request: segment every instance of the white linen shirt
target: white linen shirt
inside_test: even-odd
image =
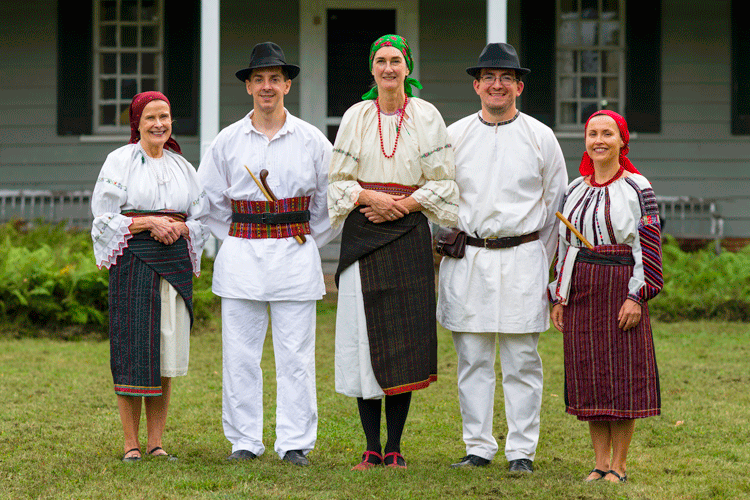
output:
[[[556,250],[557,222],[555,215],[567,187],[567,174],[562,151],[551,129],[532,117],[520,113],[512,122],[498,125],[484,123],[476,113],[466,117],[448,127],[450,140],[454,147],[456,162],[456,180],[459,190],[458,228],[477,238],[517,236],[540,231],[540,240],[505,249],[488,249],[468,246],[463,259],[445,258],[441,261],[438,302],[438,320],[445,328],[458,332],[482,332],[527,333],[545,331],[549,326],[548,304],[546,296],[550,260]]]
[[[116,261],[132,236],[129,229],[133,219],[121,213],[136,210],[169,210],[187,213],[186,225],[189,230],[188,248],[195,276],[200,275],[200,262],[203,248],[210,234],[207,226],[203,223],[208,213],[208,203],[198,181],[196,172],[192,165],[180,155],[165,149],[161,158],[156,159],[148,156],[139,143],[123,146],[110,153],[105,161],[97,180],[92,196],[91,205],[94,218],[91,234],[94,244],[94,253],[97,265],[109,269]]]
[[[251,120],[252,112],[219,133],[203,157],[197,173],[206,190],[210,205],[210,215],[207,222],[214,236],[223,242],[214,263],[213,294],[226,298],[265,301],[291,301],[318,300],[326,293],[318,248],[329,242],[336,234],[331,227],[327,212],[326,193],[328,181],[327,171],[331,156],[332,145],[318,129],[293,116],[285,108],[286,120],[281,129],[270,139],[254,127]],[[267,183],[278,199],[310,196],[311,232],[302,246],[293,238],[246,239],[228,236],[231,219],[231,200],[266,201],[264,196],[244,166],[257,177],[262,169],[268,170]]]

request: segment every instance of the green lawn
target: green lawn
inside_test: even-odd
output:
[[[275,383],[271,342],[266,342],[265,429],[266,454],[254,462],[235,464],[225,460],[231,448],[221,429],[221,337],[217,326],[197,328],[192,337],[190,375],[174,380],[172,405],[165,435],[165,448],[181,458],[176,464],[146,459],[136,464],[121,464],[121,431],[109,372],[108,342],[90,341],[65,342],[42,339],[0,341],[0,498],[83,498],[172,499],[185,498],[444,499],[464,498],[499,499],[730,499],[750,497],[750,325],[743,323],[693,322],[654,325],[662,390],[663,416],[639,421],[630,454],[627,485],[583,484],[582,479],[594,464],[586,425],[564,413],[562,393],[562,336],[548,331],[540,341],[545,373],[541,437],[533,476],[518,478],[508,476],[502,451],[488,469],[454,470],[447,466],[464,455],[455,382],[455,357],[449,333],[439,331],[439,380],[430,389],[415,392],[402,450],[409,463],[408,471],[377,470],[360,473],[349,472],[365,446],[354,401],[333,392],[333,328],[336,310],[330,300],[319,305],[317,351],[319,434],[316,449],[309,455],[313,466],[303,469],[284,464],[273,451]],[[495,432],[501,444],[506,431],[501,389],[498,383]],[[145,443],[145,419],[141,431]]]

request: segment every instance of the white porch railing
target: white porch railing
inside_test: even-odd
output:
[[[91,190],[74,191],[26,190],[0,190],[0,223],[8,222],[15,219],[30,221],[38,220],[55,223],[64,221],[68,221],[68,227],[78,227],[83,228],[90,227],[93,219],[90,208]]]
[[[714,239],[714,248],[717,255],[721,252],[721,241],[724,235],[724,221],[717,207],[717,199],[682,196],[657,196],[656,199],[659,209],[663,232],[669,233],[677,238],[694,239]]]

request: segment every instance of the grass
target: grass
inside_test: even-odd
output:
[[[317,349],[319,436],[309,468],[301,469],[284,464],[273,451],[275,383],[271,342],[265,342],[265,455],[251,463],[231,464],[224,460],[231,450],[221,428],[221,341],[218,324],[205,325],[193,333],[189,376],[175,379],[164,447],[181,458],[175,464],[146,459],[137,464],[121,464],[121,432],[108,365],[108,342],[95,341],[62,342],[46,339],[0,340],[0,498],[238,499],[242,498],[295,499],[421,499],[443,498],[522,499],[730,499],[750,497],[750,479],[747,470],[750,459],[750,369],[750,327],[743,323],[689,322],[654,325],[662,389],[663,415],[638,422],[629,462],[630,483],[619,485],[580,482],[594,463],[586,425],[564,413],[562,393],[562,336],[545,332],[540,342],[545,371],[541,437],[533,476],[518,478],[507,476],[502,450],[489,468],[457,471],[446,466],[464,455],[455,382],[455,357],[449,332],[439,331],[439,380],[432,388],[415,392],[402,448],[410,466],[406,472],[381,469],[364,473],[349,472],[365,445],[354,401],[335,393],[333,375],[333,331],[335,307],[330,300],[319,303]],[[506,433],[501,387],[497,386],[495,428],[499,443]],[[141,431],[145,443],[145,422]]]

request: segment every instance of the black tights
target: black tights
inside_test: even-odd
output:
[[[400,446],[401,438],[409,410],[412,392],[406,392],[397,395],[385,396],[385,404],[386,422],[388,437],[385,448],[385,453],[400,452]],[[361,421],[367,442],[367,451],[381,453],[380,431],[381,415],[381,400],[357,398],[358,405]]]

